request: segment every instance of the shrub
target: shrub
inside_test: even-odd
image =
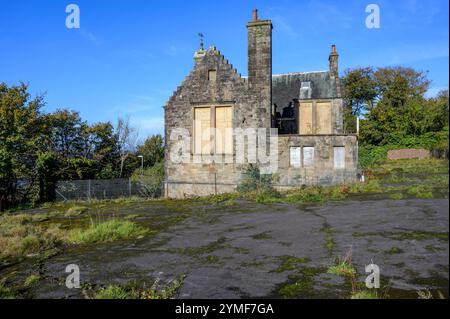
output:
[[[164,165],[162,162],[156,164],[153,166],[144,170],[143,172],[139,169],[135,171],[132,177],[132,181],[137,182],[141,184],[141,190],[142,195],[150,198],[154,198],[161,197],[163,188],[164,176]]]
[[[251,194],[251,197],[254,197],[258,201],[264,202],[266,200],[277,198],[280,196],[279,192],[274,189],[273,186],[274,176],[271,174],[261,174],[259,169],[256,165],[250,164],[244,170],[243,177],[236,189],[237,192]]]

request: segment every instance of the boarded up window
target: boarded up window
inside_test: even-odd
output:
[[[301,148],[299,147],[291,147],[290,150],[290,166],[296,168],[300,168],[301,166]]]
[[[334,147],[334,168],[337,169],[345,169],[345,147]]]
[[[312,103],[301,103],[300,106],[300,110],[299,115],[300,119],[299,124],[299,131],[301,135],[305,135],[312,134],[313,132],[312,111]]]
[[[216,115],[215,113],[216,119],[216,135],[215,139],[216,145],[216,154],[232,154],[233,152],[232,114],[232,107],[216,107],[215,109]]]
[[[196,154],[211,154],[211,129],[210,131],[211,123],[211,115],[210,108],[195,108],[194,121],[194,146]]]
[[[215,70],[209,70],[208,73],[208,80],[211,81],[215,82],[217,77],[217,71]]]
[[[321,103],[317,103],[317,119],[316,123],[317,123],[316,133],[319,134],[330,134],[332,133],[331,112],[331,103],[329,102],[325,102]]]
[[[313,167],[314,165],[314,147],[303,147],[303,166],[306,167]]]

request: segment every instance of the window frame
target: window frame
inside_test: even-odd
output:
[[[216,136],[216,127],[217,129],[216,120],[216,108],[231,108],[231,119],[232,129],[234,130],[233,122],[234,116],[234,106],[229,104],[215,104],[211,105],[196,105],[192,107],[192,140],[192,147],[194,155],[234,155],[234,135],[232,135],[231,146],[231,152],[229,153],[225,152],[217,153],[216,148],[217,148],[215,134]],[[197,152],[196,141],[196,134],[195,136],[196,126],[195,111],[200,108],[205,108],[209,109],[210,113],[210,128],[212,131],[210,135],[210,141],[211,149],[209,154],[201,152],[199,153]]]

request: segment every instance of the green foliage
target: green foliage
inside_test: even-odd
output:
[[[260,168],[250,163],[245,169],[243,174],[244,176],[239,184],[236,189],[237,192],[250,194],[255,196],[257,202],[264,203],[273,199],[279,197],[279,193],[273,188],[272,184],[274,180],[274,176],[270,174],[260,174]]]
[[[417,198],[428,199],[433,198],[433,194],[432,189],[430,186],[426,185],[417,185],[410,188],[409,187],[408,194],[413,196]]]
[[[164,158],[164,142],[162,136],[158,134],[159,135],[154,135],[146,139],[143,145],[139,146],[136,153],[143,156],[144,162],[144,168],[152,167],[158,163],[162,162]]]
[[[74,243],[98,243],[137,238],[141,238],[148,233],[147,229],[143,228],[135,223],[127,220],[126,221],[114,220],[110,220],[102,223],[96,223],[92,222],[89,228],[86,229],[73,231],[70,237],[70,241]]]
[[[362,291],[358,291],[351,295],[350,299],[380,299],[377,293],[372,291],[364,290]]]
[[[94,294],[94,299],[147,299],[151,300],[156,299],[170,299],[174,297],[176,293],[183,284],[184,276],[181,277],[172,281],[166,285],[162,287],[157,288],[155,284],[149,289],[137,287],[129,286],[110,285],[107,287],[101,289]]]
[[[96,293],[95,298],[96,299],[110,299],[108,300],[117,299],[131,299],[131,295],[123,288],[119,286],[115,285],[109,285],[108,287],[101,289]]]
[[[24,284],[25,287],[29,287],[34,285],[40,281],[41,277],[38,275],[33,274],[29,276],[28,276],[25,281]]]
[[[0,300],[5,299],[15,299],[16,297],[12,290],[5,285],[4,281],[0,281]]]
[[[132,176],[132,180],[140,183],[142,188],[141,189],[142,194],[150,198],[156,198],[162,196],[163,185],[165,173],[164,170],[164,163],[160,162],[154,165],[153,167],[147,168],[142,172],[141,169],[137,169]]]
[[[441,154],[448,153],[448,133],[449,113],[448,91],[440,92],[437,97],[427,99],[425,95],[430,85],[425,73],[408,68],[398,67],[387,67],[374,70],[370,67],[347,70],[343,79],[343,95],[346,108],[344,112],[346,131],[351,132],[354,128],[354,120],[353,115],[360,114],[365,118],[361,120],[360,133],[360,142],[363,147],[368,147],[368,152],[361,151],[361,164],[366,167],[378,163],[383,160],[383,155],[390,149],[424,147],[428,149],[435,149]],[[378,150],[374,147],[384,147]]]
[[[57,174],[59,167],[59,163],[54,153],[48,152],[39,153],[37,158],[36,165],[38,173],[39,185],[39,201],[44,202],[53,201],[56,197],[56,193],[55,193],[57,181],[58,179]]]

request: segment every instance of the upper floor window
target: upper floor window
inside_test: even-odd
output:
[[[301,135],[324,134],[332,134],[332,111],[331,102],[300,102],[299,119],[299,132]]]
[[[215,70],[209,70],[208,73],[208,80],[212,82],[215,82],[217,78],[217,71]]]
[[[194,149],[196,154],[233,154],[233,144],[232,107],[228,106],[213,106],[211,107],[198,107],[194,109]]]

